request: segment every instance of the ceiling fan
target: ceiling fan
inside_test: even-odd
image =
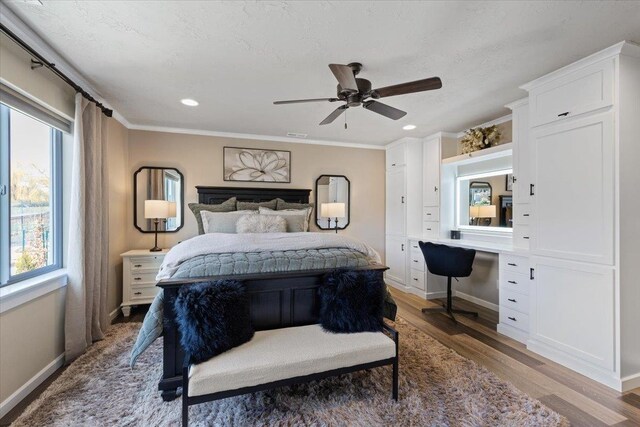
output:
[[[312,102],[344,102],[345,104],[338,107],[319,124],[322,125],[330,124],[350,107],[356,107],[361,105],[366,109],[392,119],[397,120],[405,116],[406,112],[377,101],[375,99],[418,92],[439,89],[443,86],[440,77],[435,77],[374,89],[370,81],[366,79],[356,77],[362,68],[362,64],[355,62],[347,65],[335,64],[329,64],[329,67],[338,81],[336,98],[322,98],[276,101],[273,103],[277,105]]]

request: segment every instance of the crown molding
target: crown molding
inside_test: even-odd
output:
[[[227,132],[204,130],[169,127],[153,126],[130,124],[127,129],[133,130],[169,133],[226,138],[267,141],[282,142],[298,144],[333,146],[339,147],[363,149],[385,150],[385,146],[381,145],[366,144],[327,140],[307,139],[267,135]]]
[[[523,97],[525,98],[522,98],[507,104],[505,104],[505,107],[510,109],[513,110],[522,106],[528,104],[529,98],[527,97]]]

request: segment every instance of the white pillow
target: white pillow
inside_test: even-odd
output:
[[[237,220],[236,227],[236,233],[262,233],[287,232],[287,222],[282,216],[260,215],[251,214],[253,215],[243,215]]]
[[[299,230],[295,226],[296,230],[294,231],[309,231],[309,223],[311,214],[313,209],[312,207],[300,209],[289,209],[279,210],[275,211],[271,209],[263,207],[260,207],[259,210],[260,214],[271,215],[281,215],[286,219],[292,217],[304,216],[304,220],[303,229]]]
[[[257,215],[257,211],[250,210],[225,212],[213,212],[204,210],[200,212],[202,220],[204,233],[236,233],[236,224],[239,218],[246,215]]]

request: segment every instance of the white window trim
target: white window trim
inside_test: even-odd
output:
[[[0,288],[0,314],[24,304],[63,287],[67,285],[68,278],[66,269],[63,268],[47,273],[9,285]]]

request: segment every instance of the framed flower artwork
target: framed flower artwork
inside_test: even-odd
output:
[[[223,160],[224,180],[229,181],[252,182],[266,182],[291,183],[290,171],[291,167],[291,152],[282,150],[254,149],[234,147],[223,147]]]

